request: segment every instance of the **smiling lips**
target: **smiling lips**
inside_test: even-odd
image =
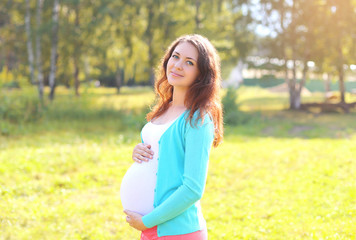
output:
[[[171,75],[174,77],[184,77],[182,75],[175,73],[171,71]]]

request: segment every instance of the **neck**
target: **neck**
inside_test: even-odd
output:
[[[184,102],[187,90],[185,89],[180,88],[176,88],[174,87],[173,91],[172,102],[172,106],[179,107],[185,107],[185,106]]]

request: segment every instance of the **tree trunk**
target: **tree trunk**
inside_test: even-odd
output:
[[[292,20],[291,29],[291,37],[292,41],[291,44],[292,52],[293,66],[292,71],[293,77],[292,75],[292,80],[289,80],[289,86],[288,84],[289,89],[290,99],[290,109],[300,109],[301,101],[301,95],[299,91],[304,86],[298,86],[301,88],[298,88],[297,78],[296,73],[297,69],[296,68],[296,53],[295,32],[295,26],[293,23],[294,18],[296,9],[295,8],[295,4],[293,1],[291,16]]]
[[[156,85],[155,84],[155,77],[154,68],[151,67],[150,70],[150,75],[149,79],[152,86]]]
[[[330,86],[331,84],[330,74],[328,72],[325,79],[324,78],[325,84],[325,91],[326,93],[330,92],[331,88]]]
[[[339,70],[339,81],[340,97],[340,101],[341,103],[345,103],[345,92],[344,75],[344,71],[342,66]]]
[[[149,59],[150,67],[149,77],[149,81],[153,87],[155,83],[155,74],[153,58],[153,47],[151,43],[150,42],[149,49],[149,57],[150,61]]]
[[[341,103],[345,103],[345,92],[344,75],[344,66],[343,68],[344,63],[344,59],[341,46],[339,40],[339,45],[338,49],[339,53],[339,64],[338,68],[339,80],[339,85],[340,97],[340,101]]]
[[[76,46],[74,57],[74,70],[75,92],[76,96],[80,96],[79,91],[80,84],[79,81],[79,59],[80,53],[79,55],[80,47],[81,46]],[[78,2],[75,8],[75,28],[78,29],[80,24],[79,21],[79,4]]]
[[[293,96],[290,91],[290,90],[292,86],[292,81],[289,77],[288,60],[286,48],[286,41],[284,23],[284,10],[282,7],[280,10],[280,25],[282,29],[282,33],[281,36],[282,40],[281,43],[282,53],[284,61],[284,67],[283,65],[285,77],[285,82],[287,85],[289,92],[289,96],[290,108],[292,108]],[[280,4],[284,4],[282,0]]]
[[[289,91],[290,105],[290,109],[298,109],[298,108],[300,105],[300,96],[298,97],[297,85],[296,72],[296,62],[294,58],[293,60],[292,78],[293,79],[289,79],[289,86],[288,84]],[[294,54],[294,48],[293,50],[293,56]],[[299,105],[298,103],[299,100]]]
[[[198,32],[201,28],[201,23],[199,11],[200,10],[201,2],[200,0],[196,0],[195,5],[196,8],[194,9],[196,10],[195,13],[195,32]]]
[[[303,70],[302,79],[299,85],[299,89],[298,90],[300,96],[301,94],[303,89],[306,81],[307,75],[307,71],[308,73],[309,68],[307,64],[307,60],[305,60],[303,64]]]
[[[222,7],[223,3],[223,0],[219,0],[218,3],[218,12],[220,15]]]
[[[38,0],[37,3],[37,15],[36,20],[37,24],[36,41],[36,59],[37,71],[38,85],[39,97],[42,104],[43,102],[43,96],[44,86],[43,79],[42,66],[41,53],[42,55],[41,48],[41,34],[42,36],[41,29],[42,12],[43,6],[43,0]]]
[[[51,65],[49,78],[50,94],[49,96],[50,100],[54,100],[55,82],[56,71],[57,61],[57,56],[58,36],[58,20],[59,4],[59,0],[54,0],[53,10],[53,14],[52,18],[53,22],[52,31],[52,38],[51,57]]]
[[[80,84],[79,79],[79,70],[78,61],[75,56],[74,61],[74,77],[75,85],[74,83],[75,87],[75,94],[76,96],[80,96],[79,91]]]
[[[122,72],[123,72],[117,63],[116,70],[115,78],[116,82],[117,94],[121,93],[120,92],[120,91],[122,84]]]
[[[25,22],[27,38],[27,46],[28,56],[30,75],[30,80],[31,84],[35,84],[34,73],[34,56],[32,43],[31,24],[31,17],[29,0],[26,0],[26,11]]]
[[[302,79],[299,84],[295,83],[296,85],[294,92],[294,96],[292,109],[298,109],[298,111],[301,107],[301,97],[302,91],[304,87],[306,81],[308,69],[309,69],[307,64],[307,60],[304,61],[303,72]]]
[[[84,62],[84,69],[85,81],[91,83],[92,81],[90,74],[90,68],[89,59],[87,55],[85,55]]]
[[[301,95],[296,93],[298,92],[296,91],[294,92],[293,93],[291,99],[290,105],[290,109],[299,110],[301,105]]]
[[[153,39],[153,34],[152,28],[154,17],[154,13],[155,13],[153,9],[154,5],[152,2],[148,7],[149,7],[148,11],[148,17],[147,22],[148,22],[145,34],[147,38],[148,50],[149,64],[150,70],[149,81],[152,86],[154,86],[154,63],[154,50],[152,45]]]

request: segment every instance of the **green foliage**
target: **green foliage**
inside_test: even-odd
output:
[[[8,136],[10,132],[9,127],[7,123],[8,122],[2,121],[0,123],[0,135],[7,136]]]
[[[7,120],[17,123],[22,122],[26,122],[35,121],[42,117],[42,112],[38,98],[29,96],[19,96],[16,98],[11,98],[6,95],[2,95],[4,96],[0,96],[0,119]]]
[[[86,93],[83,93],[81,97],[72,96],[67,89],[59,87],[58,90],[58,99],[51,103],[47,98],[42,107],[32,88],[19,90],[11,92],[3,92],[4,94],[0,96],[0,123],[0,131],[4,135],[9,135],[16,134],[16,129],[7,123],[11,123],[20,126],[30,123],[37,124],[47,124],[60,121],[65,122],[99,122],[106,119],[115,119],[117,122],[117,130],[124,130],[125,128],[136,129],[140,129],[143,125],[145,121],[145,116],[149,110],[149,101],[153,94],[147,92],[147,89],[137,89],[131,90],[127,88],[123,88],[120,95],[116,95],[116,89],[110,88],[88,88]],[[96,102],[98,98],[101,99],[100,103]],[[136,101],[137,102],[129,103],[127,101]],[[50,90],[46,87],[45,92]],[[122,95],[127,97],[120,97]]]
[[[249,118],[247,114],[240,111],[239,112],[239,107],[237,103],[237,90],[233,88],[228,88],[225,95],[222,100],[224,116],[224,123],[228,124],[229,125],[234,125],[243,124],[247,122]]]
[[[15,88],[20,88],[20,83],[16,81],[10,81],[12,82],[4,83],[3,83],[1,87],[4,88],[12,89]]]
[[[198,6],[194,1],[122,1],[86,1],[68,0],[59,2],[58,54],[56,80],[57,85],[73,86],[75,67],[79,70],[79,81],[85,81],[92,79],[106,78],[110,85],[115,85],[115,81],[107,78],[119,68],[125,72],[123,82],[127,83],[130,79],[138,83],[148,84],[152,70],[157,66],[165,50],[174,39],[184,34],[199,33],[209,38],[219,50],[223,62],[227,63],[236,62],[237,58],[246,55],[252,48],[253,33],[248,29],[253,20],[250,16],[244,16],[242,9],[247,7],[248,1],[239,2],[223,1],[201,1]],[[10,70],[0,73],[0,83],[18,80],[19,76],[25,76],[27,82],[29,78],[29,64],[27,44],[28,37],[25,30],[24,21],[26,13],[26,4],[24,0],[0,2],[0,9],[4,9],[0,32],[2,39],[0,43],[0,50],[7,53],[0,55],[0,70],[8,66]],[[43,69],[45,78],[49,75],[52,38],[52,28],[54,24],[52,19],[53,9],[53,1],[44,1],[41,26],[36,26],[37,5],[35,1],[30,1],[32,44],[34,47],[37,34],[41,34]],[[20,81],[21,87],[24,81]]]

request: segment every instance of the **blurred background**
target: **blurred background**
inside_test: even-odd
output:
[[[0,5],[0,239],[138,239],[138,233],[126,225],[118,193],[122,177],[132,162],[131,155],[133,147],[140,142],[140,131],[145,122],[145,116],[155,102],[153,85],[158,64],[169,44],[180,35],[197,33],[207,37],[220,53],[223,80],[221,94],[224,108],[225,140],[221,146],[212,150],[207,187],[202,203],[210,237],[214,239],[353,239],[356,235],[356,185],[354,178],[356,171],[356,0],[146,0],[94,0],[1,0]]]
[[[49,87],[51,100],[55,97],[55,90],[57,86],[72,88],[76,95],[80,94],[81,87],[93,86],[116,87],[119,93],[121,86],[153,85],[155,70],[165,50],[174,39],[184,34],[199,33],[210,39],[218,50],[222,61],[222,74],[228,85],[236,86],[242,84],[266,87],[287,83],[286,87],[291,93],[291,108],[299,109],[298,88],[305,85],[309,91],[340,91],[340,100],[345,102],[345,92],[355,92],[356,54],[355,44],[356,40],[356,25],[355,1],[349,0],[294,0],[272,0],[260,1],[254,0],[226,1],[222,0],[170,1],[83,1],[76,0],[50,1],[27,1],[5,0],[0,4],[0,87],[5,88],[38,87],[39,96],[42,100],[44,87]]]

